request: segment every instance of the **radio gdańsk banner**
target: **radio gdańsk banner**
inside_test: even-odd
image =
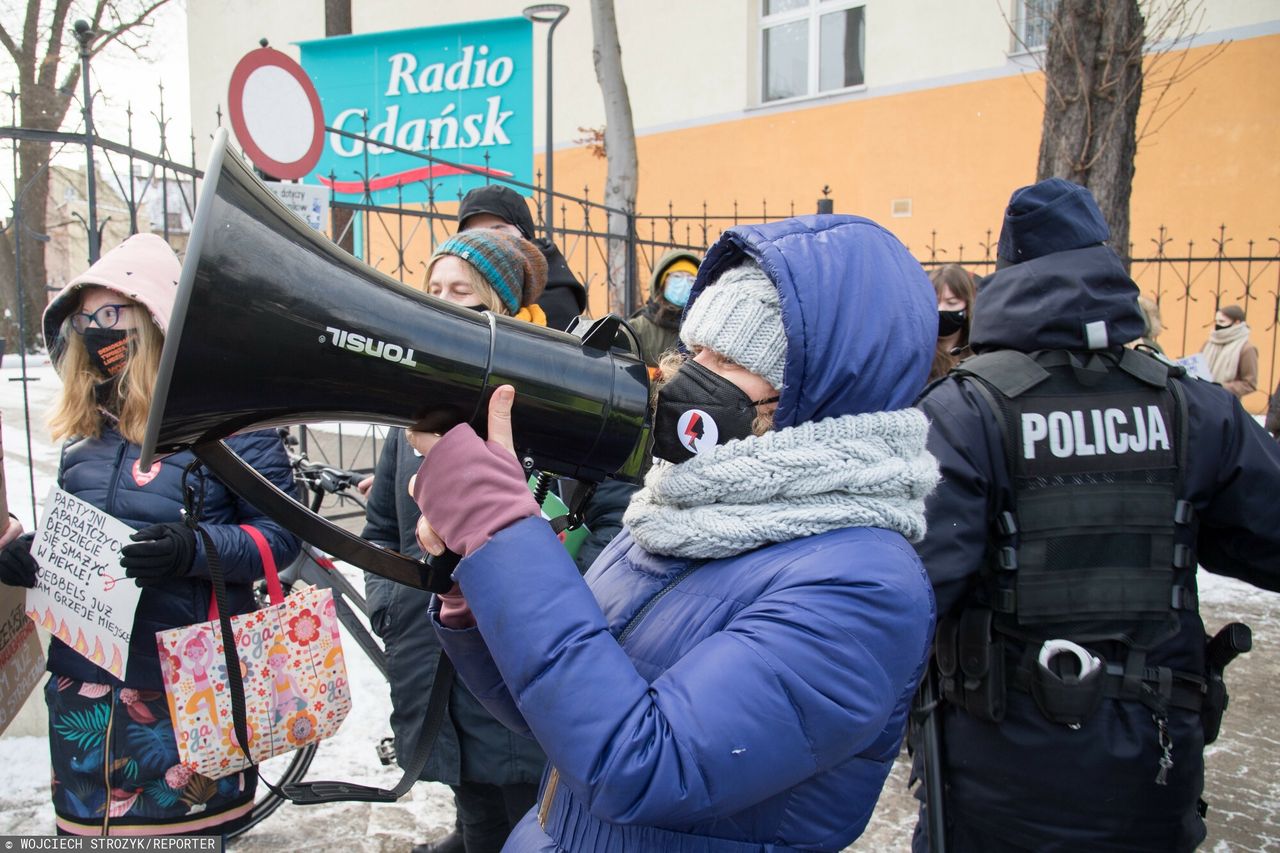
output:
[[[330,186],[339,200],[359,202],[365,191],[366,170],[374,203],[427,202],[431,183],[437,200],[450,200],[491,178],[503,178],[532,183],[532,23],[521,17],[301,41],[301,64],[320,96],[325,126],[361,136],[367,132],[370,143],[336,133],[326,133],[323,152],[308,181]],[[447,164],[435,164],[385,146],[424,153],[481,171],[479,175]]]

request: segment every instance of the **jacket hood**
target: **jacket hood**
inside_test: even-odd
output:
[[[1028,352],[1044,349],[1084,350],[1113,348],[1142,336],[1145,324],[1137,303],[1139,289],[1126,272],[1119,257],[1110,248],[1100,245],[1049,254],[999,270],[980,281],[972,318],[970,345],[976,353],[1000,348]]]
[[[668,268],[679,260],[688,260],[696,266],[701,264],[702,260],[697,254],[686,250],[675,249],[669,251],[662,256],[654,266],[649,279],[649,302],[654,301],[663,275]]]
[[[102,256],[98,261],[72,280],[54,297],[43,314],[43,329],[47,350],[56,364],[65,345],[60,338],[62,324],[79,304],[79,290],[87,286],[102,286],[144,306],[162,332],[167,333],[181,271],[181,265],[169,244],[160,236],[152,234],[135,234]]]
[[[925,272],[898,239],[881,226],[862,217],[828,214],[799,217],[761,225],[735,227],[724,233],[702,262],[689,302],[691,307],[707,286],[747,257],[755,261],[778,289],[787,343],[784,384],[774,422],[780,429],[829,417],[909,408],[925,384],[937,339],[937,304],[934,290]]]
[[[577,305],[577,313],[585,312],[587,305],[587,294],[584,287],[569,268],[566,260],[558,248],[546,238],[537,238],[532,241],[542,252],[548,266],[547,280],[544,295],[553,291],[568,294]]]

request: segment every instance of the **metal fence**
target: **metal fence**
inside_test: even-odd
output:
[[[1163,224],[1145,246],[1131,242],[1127,256],[1131,276],[1142,292],[1156,303],[1157,342],[1169,357],[1176,358],[1199,353],[1213,328],[1214,315],[1221,306],[1236,304],[1242,308],[1253,333],[1250,340],[1259,348],[1258,392],[1244,401],[1252,411],[1260,412],[1280,378],[1280,235],[1261,242],[1253,239],[1237,242],[1224,224],[1204,239],[1176,239]],[[937,232],[917,256],[927,270],[954,262],[982,276],[995,269],[996,234],[989,230],[975,248],[957,244],[954,251],[939,245]]]
[[[1174,358],[1198,351],[1211,329],[1214,311],[1224,303],[1243,306],[1260,350],[1259,394],[1245,402],[1258,412],[1277,379],[1280,348],[1280,237],[1238,246],[1224,225],[1206,239],[1176,239],[1163,225],[1140,253],[1130,246],[1131,272],[1141,289],[1157,303],[1165,329],[1158,342]],[[597,295],[596,307],[628,315],[646,299],[651,270],[663,253],[674,248],[702,253],[727,229],[742,223],[770,221],[812,211],[810,205],[760,203],[757,207],[679,212],[671,204],[665,213],[647,214],[607,207],[584,187],[579,195],[554,191],[555,222],[545,223],[546,193],[540,172],[532,183],[507,182],[532,200],[538,229],[553,236],[575,276]],[[171,157],[161,111],[161,154],[141,152],[132,145],[132,114],[128,118],[125,144],[92,134],[38,131],[19,127],[0,127],[0,137],[16,146],[28,142],[49,142],[56,152],[84,148],[85,158],[97,162],[98,193],[89,193],[84,212],[61,225],[83,229],[84,243],[64,239],[58,250],[87,261],[92,227],[112,246],[111,226],[120,239],[145,227],[157,187],[160,201],[152,227],[181,252],[201,187],[193,136],[189,139],[191,163],[179,162]],[[394,185],[391,204],[372,201],[377,179],[366,162],[357,180],[367,189],[360,201],[344,201],[331,192],[327,233],[335,242],[346,243],[369,265],[405,284],[421,288],[427,262],[436,246],[455,231],[459,194],[442,195],[426,180],[426,202],[404,204],[399,198],[408,185]],[[927,246],[912,248],[926,270],[954,262],[982,275],[994,269],[995,233],[967,245],[943,246],[934,232]],[[303,445],[329,463],[345,467],[371,468],[378,449],[378,434],[348,430]],[[15,153],[13,215],[6,226],[21,251],[45,251],[49,237],[24,230]],[[468,169],[425,152],[407,152],[425,163]],[[20,268],[14,285],[20,293],[30,287],[49,288],[49,282],[22,282]],[[330,131],[364,141],[375,142],[346,132]],[[102,213],[109,200],[118,212]],[[78,271],[82,266],[71,256],[68,263]]]

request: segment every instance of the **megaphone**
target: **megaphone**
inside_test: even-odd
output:
[[[650,422],[648,375],[633,336],[628,347],[625,325],[614,315],[565,333],[453,305],[408,287],[352,258],[289,211],[228,147],[225,129],[214,138],[163,350],[139,464],[145,471],[155,457],[190,447],[212,473],[254,505],[309,542],[357,566],[411,585],[432,588],[420,561],[371,545],[313,514],[273,486],[226,447],[220,440],[254,428],[347,419],[442,432],[465,421],[484,434],[491,391],[505,383],[517,388],[513,420],[516,453],[526,468],[597,483],[610,475],[635,482],[642,472]]]

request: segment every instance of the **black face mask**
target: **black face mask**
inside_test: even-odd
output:
[[[1220,331],[1225,330],[1230,328],[1236,324],[1232,323],[1224,324],[1219,324],[1215,323],[1214,329]]]
[[[963,309],[955,311],[938,311],[938,337],[943,338],[959,332],[967,327],[967,311]]]
[[[680,463],[713,446],[751,436],[757,406],[778,401],[778,397],[753,401],[737,386],[697,362],[689,360],[682,365],[675,377],[658,390],[655,414],[653,456],[675,463]]]
[[[110,377],[119,374],[127,363],[131,348],[132,331],[112,328],[106,329],[90,327],[83,334],[83,339],[90,364],[101,376]]]

